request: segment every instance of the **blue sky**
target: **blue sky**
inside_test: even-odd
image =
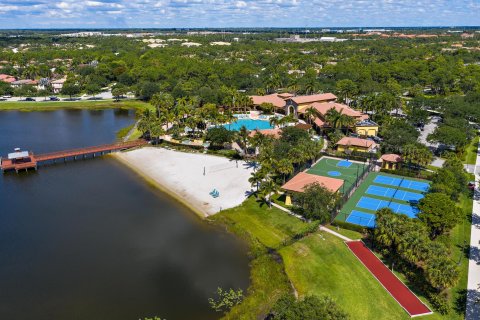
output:
[[[46,0],[0,0],[0,28],[54,28],[159,27],[340,27],[363,26],[480,26],[480,0],[309,0],[128,0],[64,0],[60,1]]]

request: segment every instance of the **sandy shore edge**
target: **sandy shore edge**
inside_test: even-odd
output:
[[[188,199],[183,196],[172,190],[173,186],[168,183],[164,181],[157,181],[156,179],[152,179],[146,172],[139,167],[134,165],[120,156],[122,155],[117,153],[113,153],[109,155],[131,170],[149,184],[153,186],[170,197],[177,202],[195,213],[199,218],[204,219],[210,215],[205,211],[200,209],[196,206],[196,204],[191,202],[191,199]]]

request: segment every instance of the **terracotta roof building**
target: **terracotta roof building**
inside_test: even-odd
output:
[[[306,109],[307,109],[314,103],[319,103],[332,102],[336,101],[337,97],[331,93],[323,93],[325,94],[320,94],[300,96],[296,96],[286,99],[286,114],[293,114],[297,116],[304,113]]]
[[[359,152],[372,152],[376,150],[377,145],[374,141],[366,139],[364,139],[353,137],[345,137],[338,141],[337,144],[337,150],[341,152],[343,152],[347,150]]]
[[[301,172],[294,177],[282,186],[281,188],[287,191],[296,192],[303,192],[306,187],[311,184],[317,183],[324,187],[328,190],[333,193],[337,192],[343,185],[344,181],[340,179],[330,178],[331,177],[320,176],[303,172]]]
[[[16,78],[13,76],[5,74],[0,74],[0,81],[8,83],[11,83],[16,81]]]
[[[285,99],[289,97],[288,94],[269,94],[271,95],[259,96],[250,96],[252,99],[254,106],[259,106],[263,103],[270,103],[274,105],[277,109],[282,109],[284,108],[286,104]]]
[[[254,135],[258,133],[259,133],[263,135],[270,136],[271,136],[276,139],[279,139],[281,135],[282,129],[278,128],[273,128],[275,129],[270,129],[254,130],[250,131],[249,136],[250,137],[256,136]]]
[[[390,170],[395,170],[399,168],[402,161],[403,161],[401,156],[397,154],[386,154],[382,155],[380,160],[382,163],[382,168]]]

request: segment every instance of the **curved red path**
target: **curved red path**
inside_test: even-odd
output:
[[[396,277],[361,241],[348,241],[350,242],[345,242],[348,247],[381,284],[405,310],[412,317],[430,314],[433,312],[425,305],[421,302],[419,298],[410,291],[407,286]]]

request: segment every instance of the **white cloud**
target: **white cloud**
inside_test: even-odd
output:
[[[155,26],[170,27],[213,27],[298,26],[318,27],[349,26],[460,25],[480,25],[480,19],[478,15],[480,4],[479,0],[429,0],[306,0],[64,0],[57,2],[50,0],[0,0],[0,28],[31,27],[50,25],[54,27],[71,26],[82,27],[94,21],[98,27],[115,27],[116,15],[122,15],[130,27],[148,27],[155,22]]]

